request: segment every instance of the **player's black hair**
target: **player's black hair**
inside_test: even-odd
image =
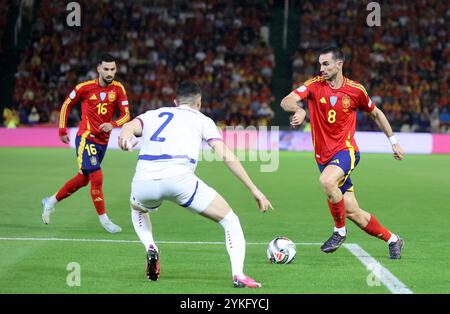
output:
[[[345,60],[345,56],[343,52],[338,48],[334,46],[331,46],[324,48],[319,52],[319,56],[324,54],[331,53],[332,53],[334,61],[335,60],[340,60],[344,62]]]
[[[179,85],[177,89],[177,98],[195,97],[196,96],[201,95],[201,89],[199,85],[191,81],[184,81],[179,84]]]
[[[103,62],[114,62],[117,60],[109,53],[105,53],[101,55],[98,61],[99,66]]]

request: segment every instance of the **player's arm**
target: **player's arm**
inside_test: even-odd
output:
[[[133,145],[132,142],[132,140],[134,136],[139,137],[142,135],[142,128],[143,130],[142,120],[138,118],[136,118],[131,121],[126,123],[122,126],[120,134],[118,140],[118,144],[121,149],[127,151],[132,151],[133,146],[137,144],[137,142]]]
[[[71,92],[64,102],[62,106],[61,106],[59,122],[59,136],[62,142],[67,144],[69,141],[67,125],[68,116],[72,108],[80,99],[83,92],[82,88],[77,85]]]
[[[394,152],[394,158],[398,160],[402,160],[404,156],[404,154],[403,150],[395,137],[391,126],[385,115],[381,110],[376,107],[374,107],[374,108],[370,113],[370,117],[375,121],[378,126],[386,135],[389,139],[391,143],[393,152]]]
[[[210,141],[208,143],[218,156],[223,160],[226,165],[237,178],[239,178],[250,191],[257,202],[259,209],[263,212],[267,211],[269,208],[273,209],[273,208],[270,202],[262,192],[255,185],[242,165],[239,160],[232,151],[228,149],[224,142],[220,140]]]
[[[298,92],[298,90],[294,90],[296,91],[293,91],[285,97],[283,98],[280,104],[284,111],[289,112],[293,112],[294,114],[291,119],[290,123],[292,127],[296,127],[300,125],[304,122],[306,115],[306,111],[301,107],[300,107],[298,103],[305,97],[301,97],[301,93]]]
[[[106,133],[111,132],[112,129],[116,127],[120,127],[130,120],[129,105],[125,90],[122,84],[118,83],[119,88],[118,89],[118,100],[117,98],[118,105],[120,112],[120,116],[115,120],[110,123],[109,122],[101,124],[99,127],[99,130]]]

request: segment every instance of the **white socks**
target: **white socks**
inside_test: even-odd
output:
[[[235,213],[231,210],[219,223],[221,224],[224,229],[225,233],[225,239],[227,251],[229,255],[231,262],[232,272],[233,276],[237,276],[240,278],[244,277],[243,270],[245,255],[245,240],[239,219]]]
[[[145,246],[145,250],[148,250],[149,246],[153,245],[158,252],[158,250],[153,240],[152,229],[152,225],[148,213],[144,213],[133,209],[131,211],[131,215],[134,228],[140,240],[143,244]]]
[[[109,218],[106,213],[98,216],[101,223],[102,224],[104,224],[110,221]]]
[[[388,241],[386,242],[389,244],[395,242],[399,241],[398,240],[398,236],[392,233]]]
[[[338,232],[340,236],[346,236],[346,228],[345,226],[340,228],[334,227],[334,232]]]
[[[50,202],[53,207],[58,203],[58,200],[56,198],[56,194],[53,195],[49,197],[48,196],[48,201]]]

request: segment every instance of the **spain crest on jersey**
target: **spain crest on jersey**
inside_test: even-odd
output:
[[[351,103],[351,100],[349,96],[348,95],[344,95],[342,98],[342,107],[344,112],[347,112],[349,107],[350,107]]]
[[[110,91],[108,94],[108,101],[110,102],[114,102],[116,98],[116,93],[114,91]]]
[[[90,159],[90,161],[92,166],[96,166],[97,164],[97,158],[95,156],[91,156]]]
[[[344,95],[342,98],[342,105],[344,109],[348,109],[350,107],[351,101],[350,97],[348,95]]]

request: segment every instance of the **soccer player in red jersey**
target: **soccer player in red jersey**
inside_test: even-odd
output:
[[[116,63],[114,57],[109,54],[103,54],[97,67],[98,79],[79,83],[64,102],[60,112],[59,135],[62,142],[69,143],[69,139],[66,126],[69,113],[72,107],[80,102],[82,111],[80,124],[76,139],[76,149],[78,166],[79,170],[76,176],[66,182],[62,188],[55,194],[42,200],[43,210],[42,219],[45,224],[49,223],[51,214],[56,204],[91,182],[91,197],[101,224],[108,232],[113,233],[121,232],[121,228],[113,223],[106,214],[103,190],[103,174],[100,166],[106,151],[111,131],[115,127],[119,127],[130,120],[129,107],[125,89],[122,84],[114,80],[116,72]],[[118,108],[121,116],[113,121],[114,113]]]
[[[334,231],[331,237],[322,245],[321,250],[327,253],[333,252],[339,248],[346,238],[345,218],[350,219],[366,232],[387,242],[391,259],[400,259],[404,241],[397,235],[392,233],[377,221],[376,217],[360,208],[354,193],[350,175],[358,163],[360,157],[359,150],[354,138],[356,126],[356,113],[358,109],[366,111],[390,140],[395,159],[399,160],[403,159],[403,151],[394,135],[391,127],[383,112],[375,106],[362,85],[343,76],[342,70],[345,59],[341,50],[335,47],[329,47],[322,50],[319,55],[319,59],[321,75],[311,78],[284,98],[280,105],[285,111],[294,113],[291,120],[291,126],[296,127],[302,124],[306,116],[306,111],[297,104],[302,100],[308,100],[312,137],[316,161],[321,172],[320,181],[322,187],[328,198],[328,205],[335,224]]]

